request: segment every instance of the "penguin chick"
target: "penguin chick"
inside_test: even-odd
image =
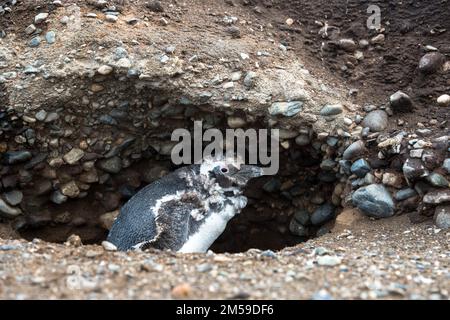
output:
[[[107,240],[116,245],[119,250],[144,250],[150,248],[183,252],[206,252],[215,240],[222,234],[229,220],[241,211],[247,205],[247,198],[242,195],[243,189],[250,179],[263,175],[263,169],[253,165],[240,165],[232,159],[205,159],[201,165],[192,165],[178,169],[145,187],[133,196],[122,208],[110,231]]]

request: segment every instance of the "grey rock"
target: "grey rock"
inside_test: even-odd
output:
[[[297,136],[295,140],[295,143],[300,146],[304,146],[309,145],[311,141],[308,135],[302,134],[298,136]]]
[[[32,158],[32,154],[28,151],[7,151],[3,156],[3,163],[9,165],[11,165],[24,162],[29,160]]]
[[[367,173],[371,171],[371,168],[368,162],[364,159],[359,159],[352,164],[351,168],[351,172],[357,175],[359,178],[363,178]]]
[[[325,116],[332,116],[337,115],[343,112],[343,108],[342,104],[336,104],[334,105],[326,105],[321,109],[320,114],[320,115]]]
[[[450,175],[450,158],[448,158],[444,160],[442,168],[443,167]]]
[[[377,106],[373,105],[365,105],[363,108],[364,111],[368,113],[373,111],[377,109]]]
[[[346,51],[351,52],[355,51],[357,48],[357,46],[354,40],[352,39],[341,39],[340,38],[339,43],[340,48]]]
[[[392,198],[389,192],[383,185],[377,184],[371,184],[373,185],[366,186],[359,189],[353,193],[352,198],[353,205],[355,205],[360,211],[368,216],[378,218],[384,218],[389,217],[394,215],[394,203]]]
[[[410,158],[408,158],[405,162],[402,169],[405,177],[409,183],[412,181],[425,177],[428,175],[428,171],[423,165],[420,159]]]
[[[19,190],[13,190],[8,192],[7,192],[2,195],[5,201],[9,204],[13,206],[16,206],[22,202],[23,198],[23,193]]]
[[[291,233],[292,234],[301,237],[307,237],[309,234],[308,228],[301,224],[293,218],[290,223],[289,226],[289,230]]]
[[[35,36],[37,37],[33,37],[28,43],[28,46],[31,47],[37,47],[39,46],[41,42],[41,38],[39,36]]]
[[[310,223],[310,217],[309,212],[304,209],[300,209],[296,211],[293,218],[299,223],[304,226],[308,226]]]
[[[101,169],[109,173],[119,173],[122,168],[122,159],[116,156],[107,159],[103,159],[97,162],[97,166]]]
[[[50,198],[51,201],[56,204],[61,204],[67,201],[68,197],[64,195],[58,190],[54,192],[53,192]]]
[[[62,194],[70,198],[76,198],[80,193],[78,186],[75,181],[71,181],[61,185],[60,189]]]
[[[164,12],[164,9],[160,1],[156,0],[152,0],[146,3],[146,7],[151,11],[156,12]]]
[[[411,98],[406,94],[401,91],[397,91],[397,92],[390,96],[390,103],[392,108],[394,112],[411,112],[413,108],[413,104]]]
[[[245,87],[250,88],[252,88],[255,84],[257,78],[257,74],[255,72],[251,71],[249,71],[244,78],[244,80],[243,82]]]
[[[317,261],[318,265],[323,266],[335,266],[340,264],[342,260],[340,257],[328,255],[318,256]]]
[[[269,111],[270,115],[281,115],[285,116],[290,117],[295,115],[301,111],[303,106],[303,102],[301,101],[294,101],[290,102],[276,102],[272,104],[268,111]]]
[[[24,72],[26,74],[38,74],[40,71],[36,67],[32,66],[31,67],[30,65],[25,67]]]
[[[35,16],[34,21],[34,23],[38,24],[43,22],[44,21],[48,18],[49,14],[44,12],[45,13],[39,13],[39,14]]]
[[[35,24],[33,24],[29,25],[25,30],[25,33],[28,35],[30,35],[35,32],[37,28],[33,25]]]
[[[59,114],[56,112],[49,112],[46,117],[44,121],[47,123],[53,122],[59,119]]]
[[[35,114],[35,118],[39,121],[44,121],[47,116],[47,112],[45,110],[41,110],[39,111]]]
[[[343,154],[343,159],[346,160],[351,160],[362,155],[366,150],[365,146],[363,141],[359,140],[358,140],[347,147]]]
[[[48,44],[52,44],[56,42],[56,35],[55,31],[49,31],[45,34],[45,38]]]
[[[441,190],[431,191],[426,194],[423,199],[423,202],[427,204],[439,204],[447,202],[450,202],[450,189],[446,189],[448,190]]]
[[[434,221],[437,227],[443,229],[449,229],[450,227],[450,205],[442,205],[435,208]]]
[[[117,125],[117,122],[112,116],[108,115],[101,115],[99,118],[99,122],[103,124],[108,125],[114,126]]]
[[[395,200],[400,201],[402,201],[408,199],[417,195],[417,193],[414,189],[410,188],[404,188],[406,189],[402,189],[396,192],[394,196]]]
[[[320,206],[315,210],[311,216],[311,223],[316,226],[321,225],[326,222],[334,218],[335,208],[331,203],[327,203]]]
[[[442,175],[438,173],[433,172],[426,177],[426,179],[432,186],[446,188],[446,187],[450,187],[450,184],[448,180]]]
[[[430,74],[435,72],[439,70],[442,66],[445,60],[445,56],[442,54],[438,52],[433,52],[425,54],[421,59],[420,58],[418,69],[419,67],[419,71],[425,74]]]
[[[77,148],[73,148],[67,153],[63,156],[63,160],[68,164],[72,165],[78,162],[84,155],[84,151],[80,149]]]
[[[114,52],[114,60],[120,60],[120,59],[128,57],[128,54],[125,48],[121,47],[117,47]]]
[[[326,159],[321,162],[320,167],[323,170],[330,171],[334,169],[336,167],[337,163],[332,159]]]
[[[364,127],[368,127],[373,132],[377,132],[385,130],[388,124],[388,116],[386,112],[382,110],[375,110],[367,114],[362,122],[362,126]]]
[[[23,212],[18,208],[16,208],[12,207],[6,203],[3,199],[0,198],[0,216],[6,218],[13,218],[21,214]]]

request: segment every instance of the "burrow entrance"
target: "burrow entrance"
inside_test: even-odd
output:
[[[22,214],[13,219],[13,227],[26,239],[38,238],[52,242],[64,242],[72,234],[79,235],[85,244],[99,243],[105,240],[110,226],[118,209],[141,188],[177,168],[170,160],[170,151],[175,143],[170,141],[172,131],[177,128],[193,129],[194,121],[202,121],[204,129],[213,128],[224,130],[229,127],[250,128],[280,128],[280,168],[277,175],[258,178],[250,182],[244,193],[249,199],[248,206],[229,223],[225,231],[214,244],[211,249],[216,252],[241,252],[253,248],[278,250],[327,232],[341,202],[340,194],[343,189],[337,164],[333,159],[339,143],[338,138],[328,137],[319,141],[311,128],[305,127],[294,128],[282,127],[273,119],[230,108],[225,111],[214,110],[207,104],[196,106],[192,105],[182,97],[173,98],[158,92],[147,92],[141,88],[134,98],[127,98],[134,87],[122,84],[122,90],[114,89],[116,95],[100,94],[81,95],[59,108],[37,109],[34,116],[39,119],[31,128],[11,111],[5,111],[4,119],[11,121],[10,130],[6,130],[8,149],[18,151],[24,146],[17,144],[17,135],[29,136],[32,129],[34,140],[31,145],[27,139],[27,150],[32,153],[31,160],[2,166],[2,184],[3,192],[18,190],[23,193],[23,199],[19,206]],[[71,154],[72,149],[81,150],[82,156]]]

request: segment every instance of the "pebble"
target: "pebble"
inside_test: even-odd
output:
[[[52,44],[56,42],[56,35],[55,31],[49,31],[45,34],[45,38],[48,44]]]
[[[306,237],[309,235],[309,231],[308,230],[304,225],[300,224],[295,218],[291,219],[289,226],[289,230],[291,233],[292,234],[301,237]]]
[[[331,203],[327,203],[320,206],[315,210],[311,216],[311,223],[316,226],[321,225],[335,217],[335,208]]]
[[[354,142],[347,147],[343,154],[343,159],[346,160],[351,160],[357,157],[362,155],[366,150],[365,146],[363,141],[359,140],[355,142]]]
[[[105,15],[105,20],[108,22],[114,23],[117,22],[118,18],[116,15],[108,14]]]
[[[442,66],[445,60],[445,56],[442,54],[438,52],[433,52],[425,54],[421,59],[420,58],[418,69],[419,67],[419,71],[425,74],[429,74],[434,73],[439,70]]]
[[[378,34],[378,35],[372,38],[371,37],[370,43],[373,44],[383,44],[385,40],[385,38],[384,34]]]
[[[186,283],[184,283],[174,287],[171,292],[172,297],[176,299],[185,299],[189,297],[192,293],[193,290],[192,289],[190,285]]]
[[[382,131],[386,129],[388,124],[388,116],[386,112],[382,110],[375,110],[373,111],[372,111],[367,114],[362,122],[362,126],[370,128],[370,131],[374,132],[378,132]]]
[[[270,115],[274,116],[275,115],[281,115],[285,116],[290,117],[295,115],[301,111],[303,106],[303,102],[301,101],[294,101],[290,102],[276,102],[271,105],[268,110],[270,114]]]
[[[102,75],[106,75],[110,74],[113,70],[113,67],[112,67],[108,65],[104,65],[100,67],[99,67],[97,71],[98,73]]]
[[[30,35],[35,32],[37,28],[36,28],[34,24],[29,25],[25,30],[25,33],[28,35]]]
[[[255,72],[251,71],[248,71],[245,76],[243,81],[244,85],[246,88],[250,88],[254,87],[257,78],[257,74]]]
[[[151,11],[156,12],[164,12],[164,9],[160,1],[156,0],[152,0],[146,3],[146,7]]]
[[[228,127],[233,128],[241,128],[245,126],[246,124],[246,120],[240,117],[228,117],[227,120]]]
[[[385,172],[382,177],[382,182],[384,185],[391,186],[396,188],[400,188],[402,186],[403,182],[403,180],[401,175],[402,174]]]
[[[424,150],[422,149],[412,149],[414,150],[410,150],[410,157],[413,158],[420,158],[418,159],[422,158],[422,155]]]
[[[448,158],[444,160],[442,168],[443,167],[450,175],[450,158]]]
[[[23,198],[23,193],[19,190],[14,190],[7,192],[2,195],[6,202],[13,206],[16,206],[22,202]]]
[[[448,180],[442,175],[438,173],[433,172],[426,177],[426,179],[432,186],[444,188],[449,188],[450,186],[450,184]]]
[[[396,192],[394,196],[395,200],[400,201],[402,201],[408,199],[417,195],[417,193],[414,189],[410,188],[404,188],[406,189],[402,189]]]
[[[104,249],[104,250],[109,251],[117,251],[118,249],[113,243],[106,241],[102,241],[102,243],[101,244]]]
[[[3,160],[2,160],[4,164],[12,165],[30,160],[32,158],[32,154],[28,151],[9,151],[4,154],[3,155]]]
[[[350,169],[352,173],[356,174],[359,178],[363,178],[367,173],[371,171],[371,168],[368,162],[364,159],[359,159],[352,164],[351,169]]]
[[[122,168],[122,161],[119,157],[115,156],[108,159],[103,159],[97,162],[97,166],[101,169],[109,173],[119,173]]]
[[[411,112],[413,107],[412,101],[410,97],[402,91],[398,91],[396,92],[390,96],[390,102],[392,109],[396,112]]]
[[[300,146],[304,146],[309,145],[311,141],[308,135],[302,134],[295,138],[295,143]]]
[[[5,218],[13,218],[21,214],[23,212],[18,208],[16,208],[12,207],[6,203],[3,199],[0,198],[0,216],[4,217]]]
[[[326,105],[321,109],[320,114],[320,115],[325,116],[330,116],[337,115],[343,112],[343,105],[341,104],[335,104],[333,105]]]
[[[357,46],[354,40],[352,39],[340,39],[339,42],[339,46],[344,50],[350,52],[354,52],[357,48]]]
[[[47,112],[45,110],[41,110],[39,111],[35,114],[35,118],[39,121],[44,121],[47,116]]]
[[[414,181],[414,180],[422,178],[428,175],[428,171],[423,165],[420,159],[408,158],[405,162],[402,168],[403,173],[408,182]]]
[[[39,13],[39,14],[35,16],[34,21],[37,25],[38,24],[44,21],[48,18],[49,14],[44,12],[45,13]]]
[[[62,18],[61,16],[60,23],[66,25],[69,23],[70,19],[68,16],[63,16]]]
[[[450,205],[442,205],[435,208],[434,221],[437,227],[443,229],[449,229],[450,227]]]
[[[67,153],[63,156],[63,160],[68,164],[72,165],[78,162],[84,155],[84,151],[80,149],[77,148],[73,148]]]
[[[441,107],[446,107],[450,106],[450,95],[446,94],[445,94],[438,97],[437,100],[438,105],[443,106]]]
[[[446,189],[448,190],[439,190],[431,191],[426,194],[423,199],[423,202],[427,204],[439,204],[447,202],[450,202],[450,189]]]
[[[323,266],[331,266],[329,267],[335,266],[341,264],[342,260],[340,257],[336,256],[326,255],[322,255],[324,256],[319,256],[317,257],[317,261],[318,265]]]
[[[37,47],[39,46],[41,42],[41,38],[38,36],[34,37],[28,42],[29,47]]]
[[[57,204],[61,204],[67,201],[68,197],[64,195],[58,190],[56,190],[51,194],[50,199],[53,203]]]
[[[70,198],[74,198],[78,196],[80,193],[79,187],[78,186],[75,181],[71,181],[64,184],[60,187],[61,191],[62,194]]]
[[[383,185],[377,184],[371,184],[371,185],[360,188],[352,194],[352,200],[353,204],[362,212],[368,216],[378,218],[385,218],[394,215],[394,208],[395,208],[393,200],[389,192]]]

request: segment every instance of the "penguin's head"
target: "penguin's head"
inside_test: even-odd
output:
[[[214,178],[219,185],[224,188],[233,187],[237,187],[241,188],[245,186],[250,179],[262,176],[263,174],[263,169],[254,165],[248,165],[242,164],[234,158],[223,158],[221,159],[205,159],[203,163],[201,164],[200,169],[201,174],[204,174],[211,178]]]

